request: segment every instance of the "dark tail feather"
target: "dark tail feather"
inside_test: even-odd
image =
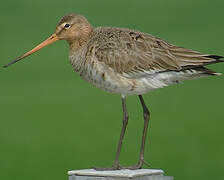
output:
[[[205,57],[213,59],[220,60],[222,58],[224,58],[223,56],[213,55],[208,55],[210,56],[205,56]],[[221,61],[223,61],[222,59]]]
[[[207,55],[209,56],[204,56],[204,57],[212,59],[214,61],[204,63],[201,67],[200,65],[198,66],[185,66],[184,69],[193,69],[203,74],[208,75],[212,75],[219,76],[223,74],[221,73],[219,73],[205,67],[204,66],[212,64],[224,62],[224,60],[222,60],[220,59],[224,58],[223,56],[213,55]]]
[[[205,63],[204,65],[206,65],[218,63],[224,62],[224,60],[220,60],[223,58],[224,58],[223,56],[214,55],[211,55],[207,56],[203,56],[207,58],[213,59],[213,61]]]
[[[205,56],[205,57],[213,59],[214,59],[216,60],[211,63],[207,63],[210,64],[219,63],[224,62],[224,60],[220,60],[223,58],[224,58],[223,56],[213,55],[208,55],[210,56]],[[201,66],[203,74],[214,75],[218,76],[222,75],[222,73],[218,73],[210,69],[206,68],[202,66],[202,68]]]
[[[197,67],[193,69],[202,73],[203,74],[208,75],[212,75],[219,76],[223,74],[221,73],[219,73],[207,68],[202,66],[203,67]]]

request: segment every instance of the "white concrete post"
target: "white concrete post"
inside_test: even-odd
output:
[[[163,170],[157,169],[146,169],[130,170],[126,169],[122,170],[106,171],[97,171],[93,169],[85,169],[81,170],[76,170],[70,171],[68,172],[69,178],[69,180],[174,180],[174,178],[169,176],[164,176],[164,174]]]

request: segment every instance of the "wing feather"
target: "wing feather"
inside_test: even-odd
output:
[[[117,72],[121,74],[125,74],[131,77],[143,76],[145,74],[152,74],[156,72],[167,71],[180,71],[188,68],[189,67],[200,67],[205,65],[214,63],[222,61],[219,60],[220,56],[205,54],[173,45],[166,42],[149,34],[143,33],[133,30],[117,28],[99,28],[96,36],[93,42],[97,42],[98,46],[95,50],[95,55],[98,61],[101,61],[107,65],[112,68]]]

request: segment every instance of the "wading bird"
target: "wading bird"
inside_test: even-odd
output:
[[[66,40],[70,47],[70,52],[69,56],[70,62],[75,71],[84,79],[97,87],[109,92],[121,94],[123,114],[123,123],[114,163],[111,168],[100,168],[100,170],[112,170],[125,168],[134,169],[140,169],[144,163],[144,149],[150,113],[143,99],[142,95],[150,91],[170,85],[178,83],[184,80],[193,79],[201,77],[222,75],[203,66],[207,65],[222,62],[222,56],[207,54],[203,54],[199,52],[187,49],[170,44],[152,35],[134,30],[122,28],[104,27],[93,28],[84,16],[76,14],[70,14],[63,17],[59,22],[53,35],[34,48],[3,67],[7,67],[37,51],[42,48],[58,40]],[[119,164],[119,160],[123,139],[128,121],[128,114],[126,104],[126,95],[138,95],[143,111],[144,125],[139,160],[136,165],[128,167],[123,167]]]

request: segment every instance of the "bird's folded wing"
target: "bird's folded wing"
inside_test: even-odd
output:
[[[115,36],[100,43],[100,45],[95,49],[95,53],[97,60],[102,62],[112,68],[117,72],[127,77],[136,78],[152,74],[163,71],[180,71],[186,69],[203,66],[209,64],[219,62],[221,57],[213,55],[205,54],[195,51],[172,45],[164,41],[149,34],[145,34],[140,32],[124,31],[120,31],[119,37]]]

